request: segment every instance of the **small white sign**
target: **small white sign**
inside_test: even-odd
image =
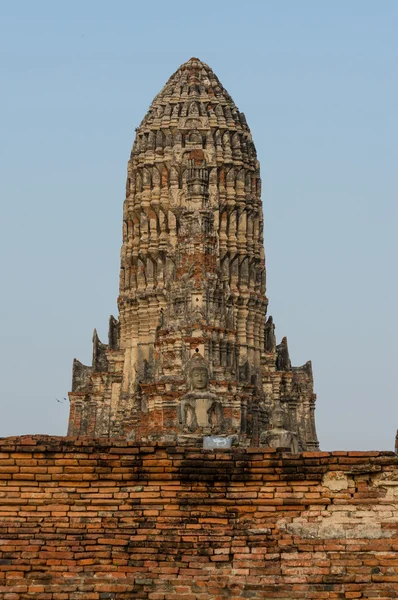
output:
[[[207,436],[203,438],[203,449],[230,449],[232,445],[232,437],[211,436]]]

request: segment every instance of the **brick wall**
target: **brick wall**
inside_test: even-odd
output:
[[[141,447],[131,443],[36,436],[0,440],[0,597],[5,600],[32,598],[39,600],[102,600],[138,598],[156,600],[293,599],[398,598],[398,458],[394,453],[363,452],[306,453],[296,456],[255,449],[214,452],[164,446]]]

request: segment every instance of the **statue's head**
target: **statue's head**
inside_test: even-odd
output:
[[[272,413],[272,424],[274,428],[278,428],[280,429],[285,428],[285,412],[280,408],[276,408]]]
[[[203,365],[197,365],[199,366],[194,366],[191,370],[190,376],[192,388],[194,390],[205,390],[208,386],[208,380],[209,380],[207,368]]]
[[[204,358],[199,352],[199,348],[196,348],[195,353],[191,357],[189,361],[186,366],[186,370],[188,382],[190,387],[191,391],[195,391],[204,390],[208,388],[209,384],[209,369],[207,363]]]

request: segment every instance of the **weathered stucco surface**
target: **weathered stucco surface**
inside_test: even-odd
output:
[[[398,597],[398,458],[394,453],[364,452],[304,453],[298,456],[257,448],[215,452],[164,444],[140,446],[132,442],[41,437],[4,438],[0,445],[0,597],[6,600],[125,600],[135,598],[154,600],[176,600],[271,599],[275,600],[365,598],[390,600]]]

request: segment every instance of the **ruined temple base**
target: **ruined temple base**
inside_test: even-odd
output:
[[[124,599],[175,600],[271,599],[275,600],[371,598],[390,600],[398,596],[398,456],[391,452],[307,452],[296,456],[258,448],[211,451],[166,445],[140,446],[131,442],[34,436],[0,439],[0,598],[7,600],[120,600]]]

